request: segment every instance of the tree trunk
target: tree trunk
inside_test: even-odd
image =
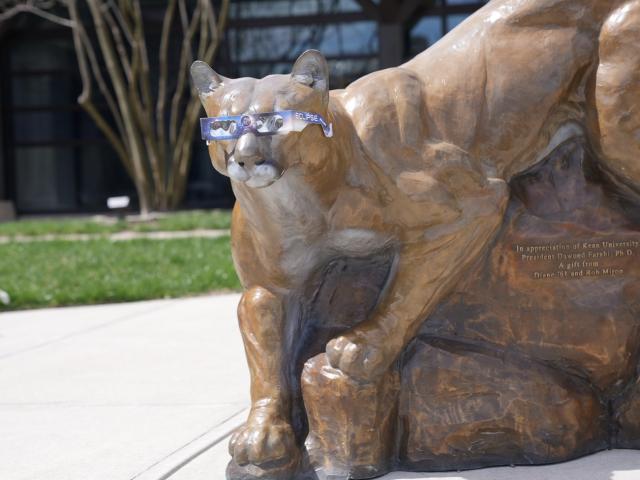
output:
[[[135,182],[136,191],[138,196],[139,202],[140,215],[143,217],[147,216],[154,210],[153,205],[153,201],[150,195],[139,182]]]

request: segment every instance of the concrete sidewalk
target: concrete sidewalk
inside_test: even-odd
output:
[[[222,480],[228,459],[227,444],[229,433],[244,421],[247,414],[249,383],[244,354],[235,316],[238,295],[216,295],[180,300],[165,300],[103,306],[52,309],[0,314],[0,480]],[[556,466],[485,469],[476,471],[438,474],[394,474],[386,476],[385,480],[426,479],[470,480],[640,480],[640,451],[610,451]]]
[[[145,480],[162,478],[200,451],[219,441],[225,443],[229,433],[245,419],[248,402],[249,383],[244,354],[235,316],[238,295],[222,295],[179,300],[167,300],[92,307],[77,307],[0,314],[0,480]],[[209,474],[210,479],[223,478],[223,471]]]

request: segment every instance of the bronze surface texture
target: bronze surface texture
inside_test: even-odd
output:
[[[237,313],[251,373],[251,411],[246,424],[232,435],[228,480],[373,478],[392,470],[450,470],[512,464],[539,464],[562,461],[607,448],[640,448],[640,303],[640,0],[492,0],[439,42],[404,65],[369,74],[343,90],[330,90],[328,63],[318,51],[304,52],[288,75],[235,79],[222,78],[201,61],[192,66],[193,80],[209,117],[295,110],[320,114],[334,127],[329,138],[317,124],[285,135],[257,136],[249,131],[237,139],[209,142],[213,167],[230,178],[237,199],[232,224],[232,254],[244,291]]]

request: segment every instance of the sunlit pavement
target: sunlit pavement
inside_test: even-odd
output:
[[[52,309],[0,314],[0,480],[222,480],[228,457],[226,446],[230,432],[244,421],[247,414],[249,383],[242,345],[235,317],[238,294],[101,306]],[[414,474],[398,473],[386,476],[385,480],[431,479],[466,480],[640,480],[640,451],[618,451],[600,453],[569,463],[542,467],[503,468],[436,474]]]
[[[245,419],[248,402],[249,382],[242,344],[235,317],[238,294],[100,306],[39,310],[0,314],[0,480],[145,480],[162,478],[202,451],[219,442],[226,444],[227,435]],[[211,480],[224,478],[223,470],[209,474]]]

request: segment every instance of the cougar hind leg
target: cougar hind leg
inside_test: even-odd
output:
[[[624,4],[613,12],[604,23],[600,36],[599,51],[599,64],[596,75],[595,94],[595,104],[597,112],[597,127],[599,131],[599,145],[601,150],[603,166],[618,179],[640,192],[640,0],[633,0]]]

